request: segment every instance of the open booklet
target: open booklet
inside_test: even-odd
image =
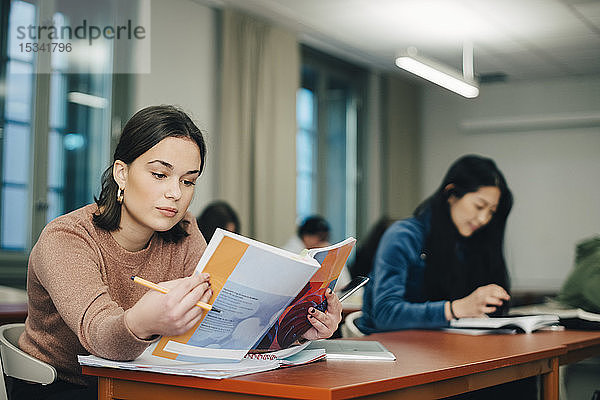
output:
[[[338,277],[355,243],[355,238],[350,238],[331,246],[310,250],[304,255],[295,254],[221,229],[217,229],[196,268],[195,273],[209,272],[213,295],[208,302],[221,312],[209,311],[197,325],[185,334],[173,337],[162,337],[153,349],[152,355],[163,358],[193,363],[238,362],[252,349],[270,351],[288,348],[311,327],[307,317],[309,307],[326,310],[325,291],[329,288],[333,291]]]
[[[526,316],[498,317],[470,318],[463,318],[451,321],[448,331],[462,333],[473,334],[477,331],[477,334],[492,333],[513,333],[511,331],[530,333],[539,329],[560,323],[559,318],[554,315],[530,315]],[[484,331],[498,329],[498,331]],[[472,332],[469,332],[470,329],[476,329]]]

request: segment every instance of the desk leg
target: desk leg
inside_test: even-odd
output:
[[[98,379],[98,400],[113,400],[113,389],[112,378],[100,377]]]
[[[542,400],[559,400],[559,362],[558,358],[553,358],[549,360],[551,367],[551,371],[543,375],[542,382]]]

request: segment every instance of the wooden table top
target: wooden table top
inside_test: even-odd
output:
[[[84,373],[92,375],[225,391],[286,397],[293,395],[305,398],[324,398],[326,393],[335,393],[336,397],[359,396],[399,389],[492,370],[508,366],[563,356],[567,353],[565,341],[576,347],[578,342],[584,346],[600,339],[600,333],[595,334],[572,332],[542,332],[531,334],[474,336],[435,331],[410,330],[375,334],[358,340],[377,340],[397,356],[397,361],[368,361],[328,360],[297,367],[276,370],[229,379],[218,380],[140,372],[83,367]]]
[[[549,344],[562,344],[567,346],[567,351],[571,351],[590,346],[600,345],[600,331],[587,330],[564,330],[562,331],[541,331],[535,332],[536,340],[542,341],[542,340]]]
[[[550,345],[557,344],[561,344],[566,347],[567,353],[560,356],[560,363],[561,365],[577,362],[589,357],[600,355],[600,331],[590,331],[568,330],[562,331],[544,331],[536,332],[537,340],[542,341]]]
[[[24,322],[27,315],[27,296],[26,291],[10,287],[0,286],[0,324],[16,322]]]

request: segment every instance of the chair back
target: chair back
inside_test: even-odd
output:
[[[1,359],[1,356],[0,359],[0,400],[7,400],[8,398],[6,387]]]
[[[57,377],[56,369],[52,366],[22,351],[18,346],[18,340],[25,328],[25,323],[14,323],[0,326],[0,352],[3,370],[5,375],[24,380],[44,384],[49,384],[54,382]]]
[[[345,317],[344,322],[341,326],[341,333],[343,338],[362,337],[366,335],[357,328],[353,321],[361,316],[362,316],[362,311],[356,311],[349,314]]]

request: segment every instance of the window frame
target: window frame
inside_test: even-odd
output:
[[[350,117],[355,119],[356,131],[350,133],[355,149],[355,158],[351,177],[346,176],[346,185],[349,180],[354,181],[355,187],[354,195],[351,199],[346,190],[346,205],[355,209],[346,211],[346,225],[354,225],[350,227],[346,226],[345,236],[354,235],[362,230],[367,211],[361,211],[361,201],[364,197],[362,193],[364,189],[361,171],[365,170],[364,164],[368,156],[359,150],[365,141],[366,127],[366,108],[368,71],[362,67],[349,63],[305,45],[301,45],[302,67],[316,71],[316,80],[314,89],[316,106],[316,115],[317,153],[315,159],[316,180],[312,183],[316,189],[315,212],[325,216],[327,208],[327,194],[325,190],[318,189],[327,187],[326,165],[327,159],[327,124],[328,112],[326,102],[320,100],[322,94],[326,93],[330,80],[338,80],[347,83],[351,93],[349,102],[353,104],[346,106],[354,109],[354,114]],[[300,87],[308,88],[302,78]],[[345,137],[348,141],[348,131]],[[346,170],[348,175],[348,164]]]
[[[38,52],[34,58],[33,65],[33,74],[32,113],[30,121],[31,135],[30,159],[31,167],[28,179],[30,186],[28,197],[29,214],[26,221],[28,234],[24,250],[16,250],[0,249],[0,277],[4,283],[11,286],[24,287],[26,282],[27,264],[30,250],[45,225],[45,196],[46,174],[45,166],[47,162],[47,136],[38,132],[47,132],[48,127],[50,78],[48,74],[42,74],[38,73],[42,65],[50,62],[50,53]],[[8,50],[8,28],[11,4],[11,0],[1,0],[1,25],[2,32],[0,50],[0,81],[6,85],[6,71],[9,59]],[[2,174],[2,159],[4,139],[3,130],[6,122],[5,115],[5,97],[0,95],[0,129],[2,133],[0,137],[0,174]],[[35,0],[20,0],[34,5],[36,9],[36,21],[42,20],[48,12],[49,3]],[[0,195],[0,210],[4,200]]]

